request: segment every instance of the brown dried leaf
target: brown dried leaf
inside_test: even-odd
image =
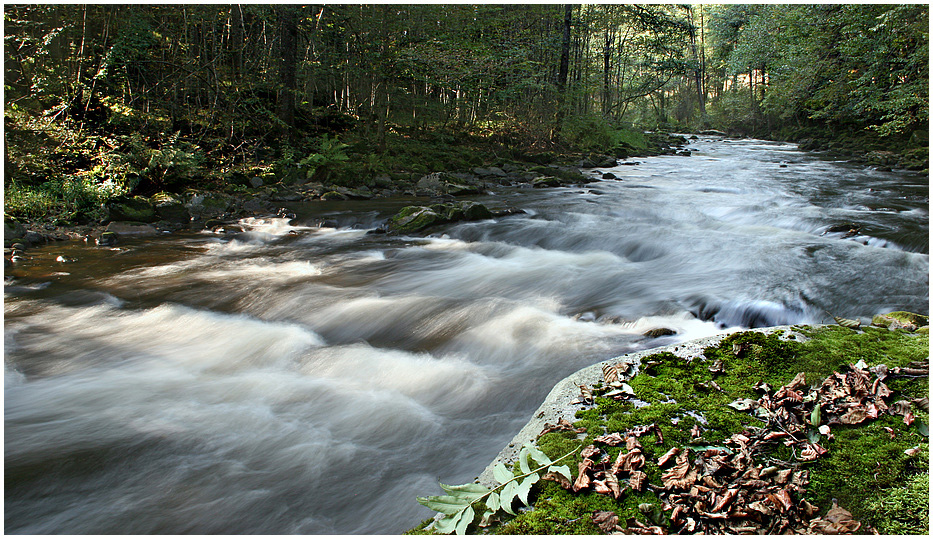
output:
[[[797,389],[799,387],[806,385],[805,374],[806,373],[800,372],[795,377],[790,383],[785,385],[782,389],[793,390]]]
[[[853,520],[851,513],[840,507],[834,498],[832,507],[824,518],[811,521],[808,531],[809,533],[824,534],[846,534],[853,533],[861,527],[861,523]]]
[[[578,475],[572,486],[572,491],[577,492],[590,486],[591,482],[591,478],[589,477],[588,472],[592,471],[593,462],[588,459],[583,459],[578,465]]]
[[[610,385],[619,382],[619,372],[616,366],[609,365],[604,365],[602,368],[604,379],[607,385]]]
[[[869,412],[867,408],[861,407],[853,407],[846,413],[839,417],[839,421],[844,424],[857,424],[869,418]]]
[[[680,447],[674,447],[669,450],[659,459],[657,463],[658,467],[663,467],[674,457],[680,453],[681,449]]]
[[[641,449],[642,447],[640,443],[637,438],[633,436],[630,436],[625,439],[626,444],[626,448],[629,452],[635,449]]]
[[[628,486],[635,491],[639,492],[643,490],[647,482],[647,473],[640,471],[632,471],[629,479]]]
[[[676,463],[674,467],[662,475],[662,481],[665,488],[669,490],[674,489],[685,490],[695,483],[697,478],[697,474],[695,470],[691,470],[689,455],[689,449],[677,456]]]
[[[586,432],[586,427],[574,428],[570,422],[561,417],[555,426],[545,422],[544,428],[539,435],[540,436],[551,432],[564,431],[568,431],[578,433]]]
[[[595,511],[592,516],[592,521],[599,529],[608,534],[618,529],[622,530],[618,525],[618,517],[613,511]]]
[[[695,439],[695,438],[699,438],[701,435],[701,430],[699,425],[697,424],[696,424],[691,428],[690,433],[691,437]]]
[[[716,359],[708,369],[710,373],[717,374],[723,374],[725,371],[723,363],[721,359]]]
[[[794,504],[788,492],[784,489],[781,489],[773,493],[768,494],[767,498],[782,512],[786,512],[793,508]]]
[[[603,443],[610,446],[617,446],[623,443],[624,441],[622,437],[619,433],[611,433],[609,434],[605,434],[594,438],[594,442]]]
[[[594,445],[588,445],[582,449],[581,454],[581,459],[589,459],[594,461],[598,460],[592,457],[600,454],[601,450]]]
[[[592,391],[585,385],[578,385],[581,391],[580,398],[582,398],[584,402],[593,403],[594,402]]]
[[[571,483],[561,474],[554,472],[547,472],[541,479],[551,481],[557,482],[560,486],[566,490],[570,490],[572,487]]]
[[[623,487],[618,481],[615,475],[611,473],[605,474],[605,483],[608,487],[613,498],[618,499],[621,495],[623,491]]]

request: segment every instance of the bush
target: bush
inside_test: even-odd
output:
[[[109,179],[104,180],[86,175],[73,175],[61,180],[52,180],[36,186],[29,186],[14,182],[7,185],[5,191],[5,212],[15,217],[24,218],[53,218],[66,221],[82,216],[93,219],[102,217],[101,208],[104,203],[125,193],[127,188]]]

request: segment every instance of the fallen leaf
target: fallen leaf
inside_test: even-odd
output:
[[[647,482],[647,473],[640,471],[633,471],[630,475],[628,484],[633,490],[639,492],[643,490]]]
[[[610,385],[619,382],[619,374],[618,370],[615,366],[609,365],[604,365],[602,368],[604,379],[607,385]]]
[[[583,459],[578,465],[578,475],[572,486],[572,491],[577,492],[590,486],[591,482],[591,479],[587,473],[592,470],[593,462],[588,459]]]
[[[570,490],[572,486],[570,482],[567,478],[560,474],[555,472],[547,472],[541,479],[546,480],[557,482],[560,486],[566,490]]]
[[[725,371],[723,363],[721,359],[716,359],[708,369],[711,373],[716,374],[723,374]]]
[[[623,443],[625,441],[619,433],[612,433],[610,434],[605,434],[594,438],[594,442],[603,443],[610,446],[617,446]]]
[[[921,451],[920,447],[918,446],[916,447],[910,448],[904,451],[904,455],[905,454],[909,456],[914,456],[920,453]]]
[[[658,467],[663,467],[674,457],[680,453],[681,449],[680,447],[674,447],[669,450],[659,459],[657,463]]]
[[[618,526],[618,517],[613,511],[595,511],[592,516],[592,521],[599,529],[605,533],[611,533],[612,531],[616,531],[617,528],[621,530]]]

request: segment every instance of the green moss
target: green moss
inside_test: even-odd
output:
[[[622,432],[640,425],[658,424],[663,432],[663,444],[653,433],[641,436],[649,483],[661,484],[661,471],[651,463],[671,447],[692,444],[714,444],[751,426],[760,427],[765,424],[749,413],[735,410],[727,405],[739,398],[759,398],[753,387],[757,381],[767,382],[775,390],[803,371],[809,385],[818,385],[826,375],[862,360],[870,366],[883,363],[892,368],[928,358],[929,343],[927,335],[869,327],[860,332],[836,326],[822,328],[796,327],[807,339],[790,339],[788,335],[743,332],[727,336],[719,345],[707,348],[702,355],[687,359],[666,352],[643,357],[641,372],[629,382],[638,399],[648,406],[596,397],[594,408],[577,412],[575,426],[586,428],[586,433],[556,432],[539,437],[538,446],[553,459],[606,432]],[[927,530],[926,498],[920,497],[918,475],[929,468],[928,439],[920,434],[918,424],[928,424],[928,413],[915,408],[917,421],[908,427],[899,417],[886,415],[861,425],[832,425],[833,440],[824,437],[818,442],[830,452],[817,461],[802,464],[811,472],[807,499],[826,511],[834,498],[857,518],[885,533],[909,533],[895,530]],[[618,514],[621,522],[632,516],[647,520],[638,510],[639,503],[658,503],[654,494],[626,492],[619,501],[592,492],[573,494],[550,482],[542,482],[534,508],[501,526],[496,533],[519,534],[599,534],[590,517],[595,510],[610,510]],[[928,378],[889,377],[886,383],[894,393],[888,402],[928,396]],[[795,459],[791,449],[776,443],[767,456],[785,461]],[[709,368],[717,359],[723,363],[724,373],[712,373]],[[694,440],[689,430],[700,423],[702,439]],[[613,459],[624,449],[605,447]],[[904,451],[916,447],[921,451],[910,456]],[[575,470],[579,455],[570,467]]]
[[[920,473],[909,478],[904,486],[896,488],[882,495],[873,496],[867,504],[867,509],[874,515],[875,525],[880,534],[903,535],[926,535],[930,533],[929,518],[929,473]]]
[[[636,517],[640,520],[647,519],[638,508],[641,503],[659,504],[660,500],[652,492],[634,493],[629,490],[618,501],[608,496],[592,493],[574,494],[549,481],[542,481],[534,505],[534,510],[519,515],[494,531],[498,534],[543,535],[552,534],[594,535],[602,533],[593,522],[591,516],[596,511],[614,511],[619,517],[620,522],[624,522],[627,518]]]

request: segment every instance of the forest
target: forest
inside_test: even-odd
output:
[[[919,4],[781,5],[501,5],[155,5],[4,5],[5,214],[21,218],[55,216],[64,223],[94,220],[96,208],[113,197],[210,188],[231,191],[247,188],[253,176],[272,182],[324,181],[346,186],[372,185],[376,177],[480,167],[502,157],[548,161],[589,152],[625,154],[643,145],[643,130],[688,133],[712,128],[734,135],[800,142],[802,148],[889,155],[889,164],[926,169],[928,137],[928,6]]]

